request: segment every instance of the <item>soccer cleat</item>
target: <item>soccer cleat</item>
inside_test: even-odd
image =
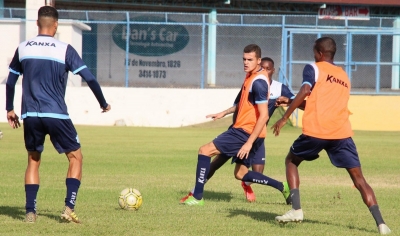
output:
[[[257,199],[256,198],[252,189],[251,186],[246,185],[244,181],[243,182],[242,180],[241,185],[244,191],[245,195],[246,198],[248,202],[253,202]]]
[[[290,190],[289,186],[287,182],[283,182],[283,186],[284,188],[282,192],[283,195],[285,199],[287,205],[289,205],[293,202],[292,201],[290,194]]]
[[[188,194],[181,199],[180,198],[180,203],[184,203],[190,196],[193,196],[193,194],[194,193],[190,192]]]
[[[386,235],[391,233],[391,231],[389,227],[385,224],[381,224],[378,226],[378,230],[381,235]]]
[[[67,206],[66,205],[62,213],[61,214],[61,220],[66,222],[81,223],[78,218],[76,214],[73,209],[71,209]]]
[[[37,214],[33,212],[28,212],[27,214],[26,212],[25,222],[28,223],[35,223],[37,218]]]
[[[288,212],[281,216],[276,216],[275,219],[277,221],[284,224],[289,222],[293,222],[300,223],[303,221],[303,213],[302,209],[300,209],[296,210],[292,209],[288,211]]]
[[[204,201],[203,197],[201,200],[198,200],[192,196],[191,196],[187,198],[182,204],[189,206],[204,206]]]

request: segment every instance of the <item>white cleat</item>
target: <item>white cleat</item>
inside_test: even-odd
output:
[[[381,235],[386,235],[391,233],[391,231],[389,227],[385,224],[381,224],[378,226],[378,230]]]
[[[293,222],[300,223],[303,221],[303,213],[302,209],[300,209],[296,210],[292,209],[288,211],[288,212],[281,216],[276,216],[275,219],[277,221],[284,224],[289,222]]]

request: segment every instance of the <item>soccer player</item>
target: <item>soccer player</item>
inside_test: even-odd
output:
[[[374,192],[365,179],[362,173],[361,166],[355,144],[352,139],[353,133],[349,119],[348,101],[350,96],[351,83],[345,71],[340,67],[335,65],[333,61],[336,50],[336,43],[331,37],[323,37],[316,40],[313,48],[315,63],[306,65],[303,71],[303,82],[299,92],[294,99],[280,120],[278,120],[272,127],[274,135],[278,136],[282,127],[284,126],[292,112],[307,98],[303,118],[303,132],[294,142],[290,149],[285,161],[286,167],[286,177],[290,187],[290,191],[292,199],[292,209],[282,216],[277,216],[276,220],[281,223],[294,222],[301,222],[303,219],[303,212],[300,204],[299,179],[298,167],[303,160],[312,161],[318,158],[321,151],[326,150],[332,164],[339,168],[345,168],[349,174],[355,186],[359,191],[365,204],[367,205],[372,215],[376,222],[380,234],[389,234],[391,231],[385,223],[381,215]]]
[[[274,61],[269,57],[265,57],[261,59],[260,66],[267,72],[268,76],[268,81],[270,85],[270,93],[268,103],[268,113],[270,117],[271,117],[277,107],[275,103],[278,97],[283,96],[281,99],[293,99],[295,96],[286,85],[271,79],[275,71],[274,65]],[[263,173],[265,164],[265,146],[263,142],[255,155],[251,166],[253,171]],[[213,176],[215,172],[227,162],[231,157],[219,153],[212,161],[210,166],[210,170],[206,179],[206,183]],[[254,202],[256,199],[255,195],[251,187],[252,182],[247,182],[241,181],[241,185],[244,191],[246,199],[250,202]],[[180,200],[181,203],[185,201],[188,197],[193,196],[194,188],[187,195]],[[287,204],[291,204],[290,197],[283,195]],[[283,182],[284,189],[288,189],[287,182]],[[238,96],[234,104],[239,104],[239,98]],[[289,191],[282,191],[281,189],[282,193],[286,193]],[[267,122],[268,125],[269,118]]]
[[[15,113],[13,103],[15,91],[15,85],[19,76],[23,74],[22,89],[22,101],[21,116],[23,123],[25,146],[28,153],[28,165],[25,173],[26,211],[25,222],[34,223],[37,217],[36,208],[36,199],[39,188],[39,168],[41,161],[41,154],[44,148],[45,135],[49,134],[52,144],[59,153],[65,153],[69,161],[69,166],[66,179],[66,190],[65,206],[60,218],[68,222],[81,223],[74,210],[77,194],[81,183],[82,171],[82,156],[79,139],[75,128],[68,114],[64,98],[67,82],[68,71],[78,74],[85,80],[97,99],[103,112],[108,112],[111,108],[104,98],[101,88],[96,79],[86,66],[74,48],[70,45],[59,41],[53,38],[57,30],[58,22],[58,12],[54,7],[44,6],[38,10],[38,36],[19,44],[9,67],[10,72],[6,84],[6,106],[8,123],[14,128],[20,127],[19,118]]]
[[[261,58],[261,50],[259,46],[254,44],[250,44],[244,48],[243,57],[244,70],[247,74],[237,99],[238,103],[230,108],[217,114],[213,114],[206,116],[215,120],[223,117],[228,114],[234,113],[237,109],[237,115],[233,125],[226,131],[210,142],[200,147],[198,154],[198,160],[196,174],[196,182],[193,194],[181,203],[187,205],[204,205],[203,193],[205,181],[208,175],[210,168],[210,161],[211,157],[220,154],[230,157],[234,157],[232,161],[236,163],[234,174],[237,179],[249,182],[253,182],[274,187],[282,192],[286,192],[282,183],[257,172],[248,170],[248,166],[251,165],[255,155],[264,142],[266,134],[266,122],[269,120],[268,109],[269,86],[268,75],[260,66]],[[289,197],[289,192],[285,193]]]

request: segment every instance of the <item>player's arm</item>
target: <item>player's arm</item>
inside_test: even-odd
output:
[[[99,103],[101,108],[103,109],[103,112],[106,112],[110,110],[111,108],[109,104],[106,101],[103,94],[100,86],[93,74],[90,72],[88,68],[85,68],[78,72],[78,73],[87,83],[90,89],[91,89]]]
[[[10,64],[9,71],[10,71],[7,79],[6,86],[6,101],[7,119],[9,124],[12,128],[16,128],[20,127],[19,118],[15,113],[14,110],[14,102],[15,90],[15,86],[20,75],[21,67],[21,63],[20,65],[19,58],[18,49],[17,49],[13,58]]]
[[[281,106],[285,107],[289,105],[293,100],[295,96],[286,85],[282,84],[282,89],[281,96],[276,99],[276,101],[275,105],[277,106]],[[306,100],[304,100],[302,104],[298,107],[299,109],[304,110],[306,102]]]
[[[307,64],[304,68],[303,73],[303,82],[301,87],[298,93],[290,104],[286,111],[280,120],[279,120],[270,128],[273,129],[274,136],[278,136],[282,127],[285,125],[290,116],[296,108],[298,108],[304,104],[305,99],[311,92],[312,87],[315,83],[315,72],[312,66]]]
[[[208,118],[212,118],[214,120],[220,119],[224,117],[229,114],[235,113],[237,106],[236,104],[238,104],[240,99],[241,93],[241,91],[240,91],[237,96],[236,98],[233,106],[221,112],[214,114],[210,114],[205,117]]]
[[[74,48],[70,45],[68,45],[66,53],[66,63],[69,70],[74,74],[79,74],[87,83],[90,89],[91,89],[95,96],[100,106],[103,111],[101,112],[106,112],[110,110],[111,106],[107,103],[105,99],[100,86],[93,74],[92,74]]]
[[[225,110],[215,114],[210,114],[205,117],[208,118],[212,118],[214,120],[220,119],[224,117],[229,114],[234,113],[236,109],[236,105],[233,106]]]
[[[246,142],[239,151],[237,155],[240,159],[247,158],[250,151],[254,142],[258,137],[262,131],[266,124],[269,118],[268,109],[268,99],[267,94],[269,94],[267,81],[261,79],[257,79],[259,80],[254,81],[252,88],[253,93],[255,97],[255,101],[257,108],[259,112],[259,117],[256,122],[255,126],[247,141]]]

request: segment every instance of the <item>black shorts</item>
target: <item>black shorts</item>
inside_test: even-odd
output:
[[[51,142],[52,142],[55,149],[60,153],[64,153],[77,150],[81,147],[80,144],[77,132],[70,119],[61,119],[42,117],[27,117],[23,120],[24,136],[25,142],[25,146],[28,151],[37,151],[41,153],[44,148],[45,135],[49,134]]]
[[[331,162],[334,166],[342,168],[352,168],[361,166],[355,144],[354,143],[351,137],[342,139],[332,139],[334,140],[321,139],[309,136],[302,134],[294,142],[290,149],[290,152],[304,160],[309,161],[315,160],[319,157],[319,153],[324,149],[327,153]]]
[[[236,156],[239,151],[242,147],[247,141],[250,135],[241,129],[233,128],[229,128],[229,129],[215,138],[213,142],[216,147],[220,152],[222,154],[233,157],[232,159],[232,163],[234,162],[246,165],[248,168],[253,164],[260,164],[258,163],[254,163],[257,152],[264,142],[264,138],[257,138],[253,144],[252,148],[249,153],[247,159],[240,159]],[[265,151],[260,154],[264,153],[265,155]]]

